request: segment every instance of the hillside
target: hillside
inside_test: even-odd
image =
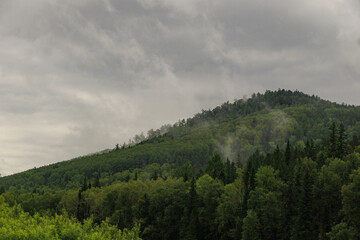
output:
[[[205,110],[191,118],[182,120],[169,127],[166,133],[159,131],[153,131],[147,138],[136,144],[127,146],[107,152],[81,157],[1,178],[0,185],[13,192],[46,191],[53,191],[61,189],[73,189],[82,185],[85,176],[91,183],[100,178],[102,184],[106,185],[138,176],[142,180],[149,179],[154,172],[165,175],[188,161],[199,169],[203,169],[214,152],[219,152],[224,159],[228,158],[232,161],[244,164],[250,155],[257,150],[266,153],[274,150],[277,146],[284,148],[288,139],[292,145],[305,146],[306,141],[310,139],[320,142],[328,136],[329,128],[332,122],[343,123],[348,136],[359,135],[360,131],[360,107],[334,103],[296,91],[277,90],[279,91],[267,91],[263,94],[253,94],[251,98],[238,100],[231,103],[227,102],[211,110]]]

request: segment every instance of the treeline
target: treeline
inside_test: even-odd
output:
[[[179,167],[188,161],[198,168],[205,168],[208,159],[217,151],[223,159],[229,158],[233,161],[245,163],[250,156],[257,150],[263,153],[274,151],[277,147],[286,148],[286,139],[289,139],[291,144],[305,146],[307,139],[313,139],[314,143],[318,144],[325,139],[328,134],[328,128],[333,122],[344,123],[345,129],[350,138],[360,132],[360,107],[342,105],[322,100],[315,96],[310,96],[297,91],[277,90],[279,91],[267,91],[263,94],[253,94],[252,98],[237,100],[232,103],[226,103],[212,110],[204,111],[191,118],[182,120],[171,126],[165,125],[157,130],[149,130],[147,137],[140,134],[130,144],[120,145],[113,150],[54,164],[5,177],[0,178],[0,185],[11,192],[22,193],[35,191],[40,192],[53,192],[64,189],[72,189],[81,187],[85,176],[92,183],[99,174],[104,186],[128,179],[127,175],[133,175],[140,169],[151,168],[155,165],[161,167],[165,164],[173,170]],[[142,174],[141,180],[151,179],[151,174]]]
[[[81,222],[86,222],[90,218],[94,223],[98,224],[106,220],[108,224],[114,224],[120,229],[136,227],[140,224],[140,236],[144,239],[241,239],[245,240],[290,239],[298,240],[319,239],[360,239],[360,149],[358,137],[347,137],[343,126],[333,123],[327,138],[318,143],[310,140],[303,144],[291,144],[289,140],[284,148],[278,147],[270,153],[266,154],[256,151],[243,167],[241,162],[222,161],[220,154],[214,154],[208,162],[205,168],[199,168],[188,162],[166,174],[154,171],[149,180],[140,181],[136,172],[123,182],[102,187],[100,179],[92,181],[84,180],[81,188],[50,194],[29,193],[18,195],[7,191],[1,195],[9,205],[13,205],[17,202],[32,215],[40,213],[52,216],[65,210],[70,217],[76,218]]]

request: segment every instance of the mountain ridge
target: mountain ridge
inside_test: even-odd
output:
[[[116,148],[109,152],[83,156],[0,178],[0,184],[15,191],[24,192],[39,188],[71,189],[80,186],[84,178],[93,179],[100,174],[110,179],[127,170],[132,175],[135,169],[143,169],[154,164],[160,169],[162,165],[169,164],[170,168],[184,164],[188,161],[198,168],[202,169],[214,152],[219,152],[223,158],[244,163],[251,154],[257,150],[265,153],[273,150],[278,146],[283,147],[287,140],[294,144],[304,144],[309,139],[320,141],[325,138],[331,122],[344,123],[348,134],[358,134],[360,130],[360,106],[339,104],[297,91],[283,90],[267,91],[263,94],[254,94],[248,99],[236,100],[232,103],[226,102],[211,110],[204,110],[191,118],[180,120],[171,126],[167,125],[167,131],[155,130],[149,131],[147,138],[140,137],[132,143]],[[115,181],[124,179],[119,177],[114,177]],[[114,180],[109,180],[109,184]]]

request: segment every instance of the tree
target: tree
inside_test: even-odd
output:
[[[227,184],[231,183],[235,180],[236,176],[236,168],[234,162],[231,162],[231,164],[228,158],[225,164],[225,182],[223,183]]]
[[[314,215],[314,207],[313,203],[314,201],[313,188],[314,184],[317,174],[317,164],[312,160],[307,158],[303,158],[298,160],[295,166],[292,186],[294,187],[292,199],[293,199],[294,214],[292,218],[291,225],[291,239],[302,240],[315,239],[316,235],[314,231],[315,225],[316,225]]]
[[[346,223],[342,222],[333,227],[331,231],[327,235],[330,239],[331,240],[351,240],[356,239],[357,232],[356,229],[353,228],[348,226]]]
[[[124,229],[123,231],[119,230],[116,226],[110,225],[107,220],[96,226],[91,218],[86,220],[82,223],[73,219],[68,217],[67,215],[43,216],[39,214],[32,216],[24,212],[19,205],[10,206],[4,202],[4,198],[0,197],[0,239],[26,239],[30,240],[47,239],[77,239],[82,240],[91,239],[114,240],[119,240],[128,239],[139,240],[139,227],[136,225],[132,230]]]
[[[289,139],[287,142],[285,153],[285,161],[287,166],[291,165],[290,164],[291,158],[291,147]]]
[[[342,191],[343,201],[342,199],[343,207],[343,211],[345,216],[345,220],[349,226],[354,228],[356,229],[360,229],[360,175],[360,168],[359,168],[353,172],[350,176],[351,183],[347,184],[342,187]],[[357,236],[360,237],[360,235]]]
[[[316,153],[315,145],[314,147],[314,142],[311,138],[311,140],[306,141],[305,150],[305,157],[309,158],[313,160],[315,160],[316,156],[315,151]]]
[[[100,174],[98,173],[97,172],[93,186],[95,188],[100,188],[101,187],[100,182]]]
[[[217,216],[216,221],[218,225],[219,232],[221,233],[221,239],[241,239],[241,234],[242,220],[243,220],[241,216],[244,197],[245,192],[245,188],[242,177],[235,179],[234,182],[225,186],[224,192],[221,196],[217,210]]]
[[[341,188],[345,180],[344,176],[346,173],[346,166],[345,162],[339,159],[329,159],[328,165],[324,165],[320,170],[319,174],[316,179],[314,186],[314,204],[317,210],[315,215],[317,219],[316,220],[318,225],[319,239],[327,239],[326,233],[330,231],[333,223],[340,221],[339,214],[342,205],[341,202]]]
[[[180,178],[181,177],[182,177],[184,182],[185,182],[192,178],[193,177],[195,177],[196,170],[188,160],[187,162],[182,165],[181,167],[177,168],[175,172],[175,176]]]
[[[146,226],[143,233],[145,239],[173,239],[175,240],[180,238],[180,233],[184,227],[181,216],[184,216],[184,210],[187,206],[189,194],[187,193],[188,189],[187,183],[183,182],[182,179],[173,179],[169,178],[165,181],[161,179],[157,181],[151,181],[152,187],[151,195],[149,196],[150,200],[149,213],[150,218],[149,221],[150,225]]]
[[[338,148],[337,135],[337,126],[335,122],[332,122],[332,123],[329,129],[330,129],[329,144],[329,156],[332,157],[336,157]]]
[[[272,167],[268,166],[262,166],[257,171],[255,180],[256,182],[256,186],[254,190],[250,192],[250,196],[248,202],[248,209],[255,212],[261,224],[260,231],[260,235],[262,240],[281,239],[282,237],[282,224],[283,208],[284,204],[282,200],[285,187],[284,183],[278,176],[278,171],[275,171]]]
[[[207,174],[205,174],[196,181],[196,192],[199,198],[201,205],[198,210],[199,218],[199,228],[200,234],[205,240],[212,239],[218,239],[218,228],[215,220],[216,218],[216,209],[219,203],[220,196],[223,192],[223,185],[221,181],[217,179],[213,179],[212,177]]]
[[[347,136],[345,132],[345,128],[343,123],[341,123],[339,129],[337,145],[337,152],[336,156],[339,158],[343,158],[347,151]]]
[[[81,192],[86,191],[89,187],[89,186],[87,182],[87,177],[84,177],[82,188],[81,187]]]
[[[158,178],[158,173],[156,169],[153,173],[153,174],[151,178],[151,179],[156,181]]]
[[[196,183],[195,178],[192,178],[190,182],[190,188],[189,193],[188,204],[185,210],[184,217],[183,215],[182,221],[185,227],[181,233],[181,239],[194,240],[199,239],[200,237],[198,231],[199,226],[198,211],[199,203],[198,196],[196,192]]]
[[[215,153],[208,163],[208,164],[205,171],[208,174],[213,178],[215,179],[215,178],[220,180],[224,182],[225,180],[225,173],[224,164],[221,159],[220,155],[217,153]]]
[[[255,211],[251,210],[249,210],[246,217],[243,221],[243,230],[242,239],[245,240],[261,240],[261,234],[260,236],[261,229],[261,225],[257,215]]]

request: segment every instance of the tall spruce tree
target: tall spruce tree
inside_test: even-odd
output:
[[[338,132],[337,148],[337,152],[336,156],[339,158],[343,158],[346,153],[347,143],[347,137],[345,132],[345,128],[343,123],[341,123]]]
[[[221,180],[221,181],[225,182],[225,168],[224,164],[221,159],[220,155],[217,153],[215,153],[210,160],[206,168],[205,172],[209,174],[212,178]]]
[[[335,122],[332,122],[332,123],[329,129],[330,129],[329,144],[329,157],[336,157],[338,148],[337,137],[337,126]]]

